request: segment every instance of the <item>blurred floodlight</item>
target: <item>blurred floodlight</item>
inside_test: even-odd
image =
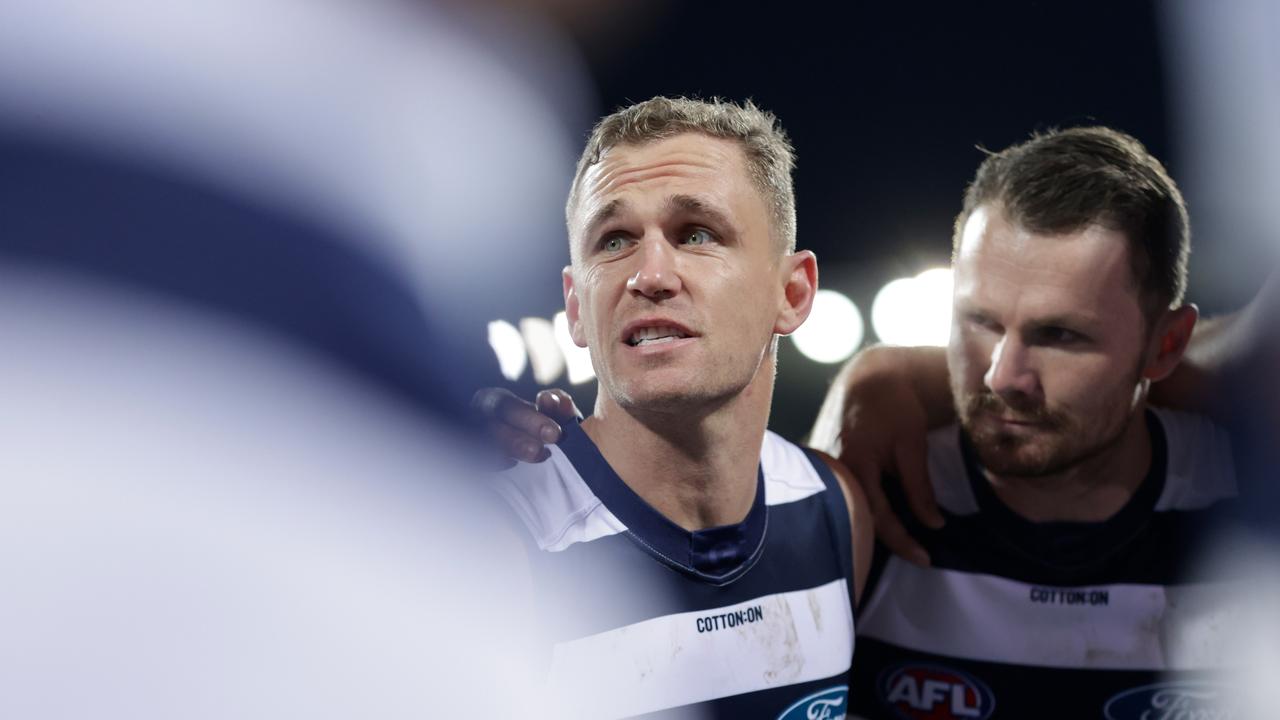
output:
[[[948,343],[951,325],[953,286],[951,268],[934,268],[920,273],[915,279],[915,286],[920,306],[922,310],[920,320],[920,337],[922,345],[944,346]]]
[[[864,335],[864,322],[856,305],[846,296],[834,290],[818,290],[815,296],[812,311],[808,319],[791,337],[799,351],[812,360],[822,363],[836,363],[848,358],[861,343]]]
[[[914,284],[914,278],[900,278],[887,283],[877,294],[871,307],[871,320],[873,329],[880,340],[888,344],[911,345],[910,338],[911,331]]]
[[[524,343],[520,331],[510,323],[502,320],[498,320],[488,323],[488,342],[493,349],[497,357],[502,375],[507,379],[513,381],[519,378],[525,369],[527,358]]]
[[[595,375],[588,350],[577,346],[573,341],[570,334],[566,314],[562,311],[555,315],[553,321],[556,339],[567,363],[568,373],[568,379],[571,384],[580,384],[592,380]]]
[[[549,385],[565,371],[566,363],[558,344],[553,323],[545,318],[529,317],[521,320],[519,326],[528,354],[535,382],[541,385]]]
[[[880,340],[888,344],[910,346],[945,346],[948,342],[951,322],[952,270],[945,268],[935,268],[923,272],[913,278],[900,278],[887,283],[875,297],[871,311],[872,326]]]

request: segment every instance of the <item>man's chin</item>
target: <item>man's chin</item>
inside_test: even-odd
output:
[[[979,460],[984,470],[998,476],[1015,477],[1037,477],[1051,474],[1060,470],[1062,464],[1049,449],[1006,436],[997,435],[993,436],[971,438]]]
[[[724,402],[723,393],[710,392],[708,388],[681,384],[662,384],[660,385],[644,385],[627,389],[619,400],[621,406],[631,410],[661,413],[695,413],[704,408],[718,405]]]

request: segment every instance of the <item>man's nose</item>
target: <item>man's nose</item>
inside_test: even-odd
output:
[[[988,370],[984,377],[984,382],[988,389],[1012,406],[1024,405],[1030,402],[1038,403],[1041,399],[1041,389],[1038,375],[1033,365],[1029,348],[1012,335],[1006,335],[993,349]]]
[[[681,291],[682,283],[677,268],[676,250],[663,238],[647,238],[641,239],[641,247],[638,256],[639,265],[635,272],[627,281],[627,289],[650,299],[659,300],[673,297]]]

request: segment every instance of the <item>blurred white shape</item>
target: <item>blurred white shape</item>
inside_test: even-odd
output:
[[[790,336],[800,352],[810,359],[822,363],[836,363],[848,358],[861,343],[864,335],[864,322],[856,305],[846,296],[834,290],[819,290],[816,294],[810,316],[802,326]]]
[[[0,334],[8,341],[0,358],[0,396],[11,411],[0,417],[0,718],[190,719],[341,720],[367,712],[378,718],[467,717],[479,701],[500,716],[538,716],[538,658],[526,618],[527,567],[519,541],[494,532],[501,519],[468,489],[481,481],[468,465],[476,451],[446,423],[432,420],[332,360],[231,319],[151,296],[0,263]],[[492,586],[500,577],[501,593],[476,590]]]
[[[880,340],[888,344],[910,346],[944,346],[948,343],[951,321],[952,283],[952,271],[946,267],[927,270],[912,278],[901,278],[891,281],[882,288],[873,302],[871,313],[872,326]]]
[[[934,268],[923,272],[916,276],[915,285],[919,306],[922,310],[919,320],[921,344],[937,346],[944,346],[948,343],[951,327],[953,284],[952,272],[950,268]]]
[[[535,317],[521,319],[519,326],[528,354],[534,379],[539,385],[549,385],[565,371],[566,361],[558,345],[553,323],[547,319]]]
[[[432,317],[444,332],[475,333],[513,297],[526,297],[541,287],[544,275],[508,268],[558,270],[563,232],[563,203],[578,151],[573,127],[589,104],[585,68],[561,32],[531,9],[517,21],[464,3],[325,0],[176,0],[49,0],[34,3],[0,0],[0,121],[89,141],[136,160],[172,167],[275,208],[296,212],[391,259],[413,281],[428,308],[449,308]],[[489,252],[471,251],[481,238]]]
[[[566,314],[562,311],[554,316],[553,322],[557,341],[566,361],[568,369],[568,379],[571,384],[581,384],[594,379],[595,375],[588,350],[577,346],[572,340],[569,330]]]
[[[1280,548],[1274,539],[1241,529],[1231,529],[1216,539],[1211,550],[1200,561],[1215,574],[1240,580],[1228,586],[1235,594],[1223,601],[1223,621],[1218,625],[1220,654],[1213,666],[1217,668],[1210,676],[1222,690],[1208,695],[1201,716],[1238,718],[1242,720],[1264,720],[1275,717],[1275,679],[1280,671],[1280,622],[1274,609],[1280,601]]]
[[[520,377],[526,367],[527,361],[525,346],[520,331],[510,323],[502,320],[496,320],[488,323],[488,341],[498,359],[501,372],[506,379],[514,381]]]
[[[1280,141],[1274,129],[1280,125],[1280,85],[1276,81],[1280,60],[1274,40],[1280,29],[1280,5],[1272,0],[1232,0],[1219,4],[1177,0],[1155,5],[1164,34],[1162,40],[1173,105],[1170,115],[1176,152],[1177,180],[1192,210],[1195,226],[1195,275],[1192,279],[1192,295],[1204,302],[1202,287],[1238,299],[1241,286],[1248,288],[1268,270],[1268,264],[1259,260],[1276,259],[1280,250],[1280,216],[1274,210],[1274,199],[1280,192]],[[1212,237],[1214,242],[1197,242]]]
[[[889,282],[877,293],[871,308],[871,320],[873,329],[880,340],[886,343],[900,345],[912,344],[910,336],[911,330],[914,283],[914,278],[900,278]]]

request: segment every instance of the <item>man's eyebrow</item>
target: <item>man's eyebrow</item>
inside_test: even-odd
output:
[[[586,227],[586,236],[592,235],[599,226],[605,223],[619,214],[625,206],[625,202],[620,198],[616,198],[606,204],[594,213],[588,220]]]
[[[728,215],[704,199],[692,195],[678,194],[668,197],[665,201],[667,212],[701,216],[719,225],[729,228],[734,227]],[[615,198],[596,211],[587,221],[585,235],[592,236],[599,227],[622,213],[627,203],[621,198]]]
[[[728,216],[716,207],[701,198],[684,194],[677,194],[667,198],[666,203],[668,211],[676,211],[691,215],[703,216],[720,225],[730,228],[734,227]]]
[[[1100,323],[1100,319],[1091,314],[1079,313],[1063,313],[1035,319],[1034,325],[1038,327],[1060,327],[1089,329],[1095,327]]]

